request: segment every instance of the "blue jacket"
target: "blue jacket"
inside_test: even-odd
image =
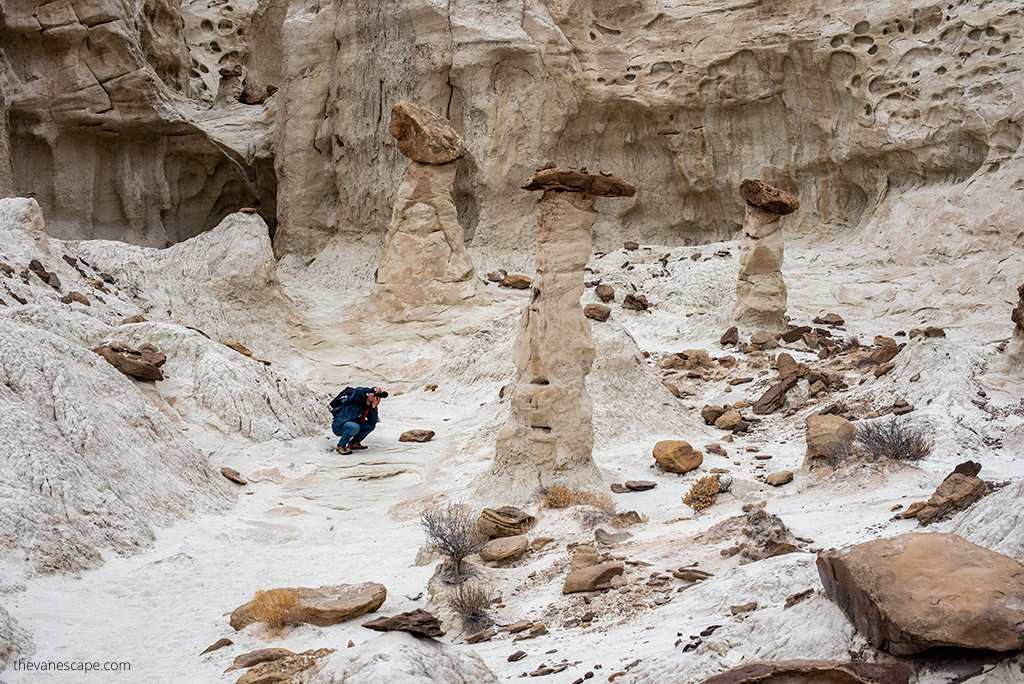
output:
[[[378,413],[377,408],[371,408],[366,404],[367,397],[373,392],[373,388],[363,387],[356,387],[353,392],[342,405],[332,410],[332,414],[336,423],[353,422],[373,426],[378,422]]]

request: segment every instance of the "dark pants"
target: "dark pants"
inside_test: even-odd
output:
[[[332,425],[332,430],[335,434],[340,436],[338,446],[344,447],[352,442],[361,443],[365,437],[374,430],[375,425],[365,423],[359,423],[351,421],[340,423],[336,420]]]

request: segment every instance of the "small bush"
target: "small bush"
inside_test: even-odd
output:
[[[459,583],[465,580],[465,571],[461,562],[468,556],[481,550],[487,540],[479,528],[478,520],[462,505],[450,504],[445,507],[432,509],[421,514],[421,523],[431,546],[446,557],[451,566],[452,581]]]
[[[257,591],[253,599],[252,612],[258,621],[262,623],[272,632],[279,632],[288,626],[302,624],[309,617],[309,609],[303,604],[297,591],[292,589],[272,589],[265,591]]]
[[[563,485],[555,484],[542,490],[541,497],[547,507],[558,509],[567,508],[573,506],[588,506],[596,508],[610,515],[614,515],[616,505],[610,494],[593,492],[588,490],[581,490],[573,489]]]
[[[930,439],[918,428],[909,425],[895,417],[890,420],[868,422],[858,425],[856,435],[842,438],[833,444],[826,455],[826,459],[832,467],[837,467],[844,462],[857,459],[872,462],[883,460],[916,461],[927,457],[932,451],[933,445]]]
[[[932,452],[933,444],[923,431],[907,424],[897,418],[886,421],[876,421],[859,426],[857,439],[869,461],[886,459],[904,461],[917,461],[926,457]]]
[[[717,495],[721,490],[717,475],[708,475],[697,480],[691,487],[687,494],[682,498],[682,502],[692,508],[695,513],[711,506],[714,502]]]
[[[473,634],[485,628],[491,621],[490,606],[496,599],[492,589],[478,584],[474,585],[463,583],[458,585],[455,592],[448,597],[449,606],[459,617],[462,622],[463,628],[468,634]]]

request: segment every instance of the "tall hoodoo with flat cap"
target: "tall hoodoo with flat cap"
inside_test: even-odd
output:
[[[787,292],[781,270],[784,253],[784,240],[780,225],[781,216],[792,213],[799,207],[799,199],[790,193],[775,188],[762,181],[748,179],[741,182],[740,193],[746,205],[740,249],[740,264],[737,285],[737,299],[736,320],[742,325],[772,330],[785,330],[786,324],[784,316],[787,308]]]
[[[592,458],[593,436],[593,405],[584,385],[596,355],[589,322],[584,316],[579,302],[584,289],[584,269],[592,251],[591,228],[598,215],[592,206],[598,197],[633,196],[635,186],[606,172],[595,173],[582,169],[550,166],[541,169],[521,187],[544,192],[535,206],[537,224],[536,274],[532,284],[530,301],[520,319],[513,351],[518,377],[511,390],[511,414],[498,434],[493,472],[515,491],[558,483],[578,486],[595,483],[601,478]]]

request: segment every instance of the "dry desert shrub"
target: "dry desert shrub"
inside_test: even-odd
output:
[[[466,571],[462,564],[466,557],[481,550],[487,539],[480,530],[478,521],[465,506],[457,504],[449,504],[445,507],[439,507],[423,512],[419,518],[432,548],[444,555],[450,566],[448,573],[452,582],[461,583],[466,578]]]
[[[309,608],[303,603],[297,590],[291,589],[258,590],[253,598],[252,612],[258,621],[264,624],[270,633],[278,633],[288,626],[302,624],[309,617]]]
[[[544,503],[550,508],[560,509],[575,506],[587,506],[595,508],[610,515],[615,515],[615,501],[606,493],[599,493],[586,490],[573,489],[563,485],[555,484],[542,490],[541,497]]]
[[[450,607],[459,617],[466,632],[472,634],[484,629],[491,621],[489,609],[496,599],[491,587],[479,584],[460,583],[454,593],[449,595],[448,602]]]
[[[683,496],[682,502],[692,508],[694,512],[698,512],[711,506],[714,502],[717,495],[721,490],[721,486],[716,475],[709,475],[701,478],[694,482],[687,494]]]
[[[886,460],[917,461],[926,457],[932,452],[933,446],[932,442],[922,430],[906,423],[897,418],[886,421],[873,421],[858,425],[856,435],[842,438],[831,447],[826,457],[831,467],[836,467],[845,462],[856,459],[871,462]]]

